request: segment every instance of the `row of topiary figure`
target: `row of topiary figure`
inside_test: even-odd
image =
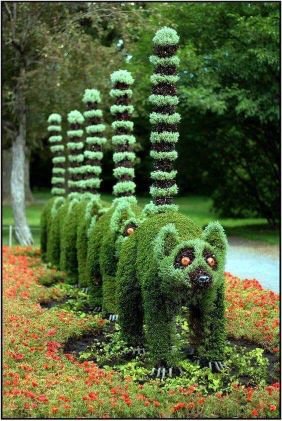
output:
[[[163,378],[177,373],[178,351],[175,346],[176,317],[184,306],[188,309],[189,321],[189,353],[199,360],[201,364],[218,371],[223,368],[225,336],[224,299],[224,267],[227,242],[223,229],[218,222],[212,222],[203,230],[187,217],[179,213],[172,199],[177,193],[175,162],[177,155],[175,147],[179,138],[178,127],[180,116],[176,111],[178,100],[176,89],[178,60],[177,54],[179,38],[174,29],[165,27],[157,31],[153,39],[153,55],[149,58],[154,67],[154,73],[151,77],[152,93],[149,98],[153,108],[149,118],[152,126],[150,155],[153,161],[151,195],[153,200],[141,211],[135,196],[134,165],[135,158],[132,114],[134,109],[131,103],[133,78],[129,72],[120,70],[111,74],[112,88],[110,94],[116,102],[110,108],[115,120],[112,124],[113,134],[112,138],[115,184],[112,192],[117,196],[111,205],[102,201],[99,194],[103,147],[105,143],[102,111],[98,108],[101,98],[98,90],[86,90],[83,99],[87,109],[83,115],[76,110],[68,114],[70,128],[68,132],[67,155],[62,142],[61,129],[61,116],[53,113],[49,118],[49,127],[51,147],[53,154],[53,192],[55,196],[46,206],[42,215],[41,247],[44,260],[67,272],[69,281],[85,288],[92,294],[94,308],[114,320],[118,318],[123,339],[137,352],[144,349],[148,352],[153,366],[152,375]],[[65,189],[66,158],[68,162],[68,196]],[[82,142],[84,120],[86,120],[86,142]]]

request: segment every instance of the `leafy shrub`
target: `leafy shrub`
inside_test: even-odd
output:
[[[51,286],[59,282],[63,282],[66,276],[66,273],[53,270],[52,271],[48,271],[38,278],[38,282],[42,285],[46,286],[47,287]]]

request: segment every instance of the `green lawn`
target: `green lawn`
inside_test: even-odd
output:
[[[248,239],[263,241],[269,244],[279,244],[279,232],[269,227],[265,219],[259,218],[234,219],[232,218],[221,218],[219,220],[224,227],[228,235],[236,236]],[[180,212],[188,216],[201,226],[206,225],[209,221],[218,219],[215,214],[211,211],[211,199],[200,196],[191,196],[187,197],[180,197],[175,200],[180,208]],[[40,215],[45,202],[51,197],[49,192],[40,191],[34,193],[35,202],[26,208],[27,217],[35,240],[35,244],[39,244],[39,227]],[[3,208],[3,244],[8,244],[8,229],[4,227],[13,223],[12,208],[6,204]],[[137,198],[141,207],[148,203],[148,198],[144,197]],[[113,197],[109,194],[102,194],[103,199],[110,202]]]

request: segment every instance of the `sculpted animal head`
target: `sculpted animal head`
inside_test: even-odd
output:
[[[157,263],[159,276],[163,282],[163,286],[168,287],[171,291],[171,286],[188,288],[193,291],[198,291],[210,287],[218,282],[222,278],[222,274],[224,270],[225,257],[227,245],[227,240],[222,226],[217,222],[211,222],[202,233],[199,238],[186,241],[181,240],[178,232],[174,224],[168,224],[161,229],[155,241],[154,251],[155,259]]]
[[[132,202],[127,200],[121,200],[117,205],[113,213],[110,224],[111,235],[115,238],[115,242],[116,256],[118,257],[121,246],[124,241],[131,235],[136,231],[141,222],[140,218],[138,218],[138,209],[136,203],[136,201]]]

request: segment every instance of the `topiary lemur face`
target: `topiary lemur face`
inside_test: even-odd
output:
[[[174,224],[168,224],[161,229],[155,241],[155,245],[154,249],[155,259],[159,267],[159,277],[163,283],[162,287],[166,290],[168,289],[172,291],[176,288],[186,289],[194,293],[211,287],[222,279],[222,273],[224,269],[224,262],[227,243],[225,234],[220,224],[214,221],[208,225],[199,238],[194,239],[187,241],[180,241],[179,234]]]
[[[140,224],[140,220],[137,215],[141,213],[136,203],[136,200],[128,200],[128,198],[123,198],[125,199],[120,199],[115,209],[111,218],[110,225],[110,230],[115,242],[116,256],[117,257],[119,256],[119,252],[122,244],[128,237],[134,233]]]

